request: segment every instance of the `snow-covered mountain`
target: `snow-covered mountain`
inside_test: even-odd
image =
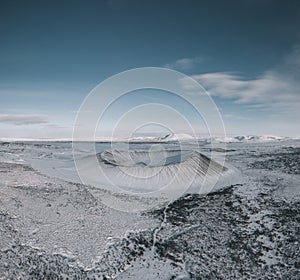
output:
[[[222,138],[215,138],[214,140],[215,142],[224,143],[237,143],[242,142],[240,143],[255,142],[262,142],[277,141],[281,141],[291,139],[288,137],[279,136],[267,135],[258,136],[256,135],[237,135],[237,136]]]

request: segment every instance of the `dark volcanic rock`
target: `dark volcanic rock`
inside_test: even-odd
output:
[[[279,170],[282,172],[290,174],[300,174],[300,148],[297,148],[289,147],[280,152],[271,154],[269,153],[261,154],[259,160],[249,164],[250,167],[258,169]]]
[[[169,206],[166,212],[166,223],[161,231],[156,247],[160,258],[170,259],[176,263],[184,263],[187,271],[192,275],[190,279],[240,279],[244,278],[263,279],[272,279],[276,278],[287,279],[298,279],[299,273],[300,245],[300,202],[289,203],[282,201],[275,201],[270,197],[266,198],[258,197],[257,201],[248,201],[244,198],[233,193],[234,187],[226,189],[206,196],[190,195],[180,199]],[[154,215],[159,214],[156,210]]]

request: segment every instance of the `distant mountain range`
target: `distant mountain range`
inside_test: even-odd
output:
[[[216,138],[212,138],[200,136],[194,136],[187,134],[181,133],[183,134],[169,134],[162,136],[158,137],[146,136],[142,136],[127,138],[123,137],[117,138],[106,137],[96,138],[95,141],[98,142],[129,142],[161,142],[184,141],[204,141],[208,143],[212,142],[217,143],[230,143],[257,142],[278,141],[282,141],[292,139],[300,139],[299,137],[288,137],[269,135],[260,135],[262,136],[254,135],[236,135],[236,136],[221,138],[223,137]],[[74,140],[71,138],[58,138],[54,139],[46,138],[42,139],[24,138],[0,138],[0,142],[62,142],[71,142]],[[75,141],[89,142],[93,142],[95,139],[81,139]]]
[[[293,138],[280,136],[266,135],[259,136],[255,135],[239,135],[232,137],[220,138],[216,138],[215,141],[220,142],[231,143],[236,142],[234,143],[241,142],[258,142],[277,141],[282,141],[290,139],[295,139]]]

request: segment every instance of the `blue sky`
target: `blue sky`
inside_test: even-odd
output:
[[[223,117],[227,134],[267,134],[299,136],[300,74],[300,1],[245,0],[235,1],[137,1],[133,0],[81,1],[15,1],[1,0],[0,7],[0,137],[17,138],[71,137],[72,127],[76,113],[86,95],[99,83],[110,76],[132,68],[150,66],[167,67],[190,75],[206,88],[218,106]],[[165,95],[152,93],[157,101],[171,105],[177,103]],[[111,117],[123,106],[119,105],[111,109]],[[148,102],[144,94],[139,97],[139,103]],[[122,101],[127,106],[135,99],[129,98]],[[189,115],[190,110],[183,106],[183,110]]]

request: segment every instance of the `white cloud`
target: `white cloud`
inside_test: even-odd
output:
[[[238,73],[226,72],[217,72],[200,74],[191,76],[203,86],[212,97],[217,97],[215,100],[217,104],[222,104],[223,109],[222,114],[227,132],[234,133],[271,134],[299,136],[300,100],[300,46],[296,46],[289,54],[285,56],[281,63],[255,77],[250,78]],[[189,83],[187,78],[179,81],[185,91],[196,98],[201,97],[198,88],[193,83]]]
[[[0,114],[0,123],[3,123],[17,125],[26,125],[39,124],[48,123],[48,119],[45,116],[41,115],[30,115],[10,114]]]
[[[281,64],[271,70],[266,71],[260,75],[251,79],[243,77],[242,75],[228,72],[217,72],[194,75],[192,77],[204,87],[208,91],[210,95],[219,97],[219,98],[232,100],[233,104],[246,104],[250,109],[271,110],[281,110],[286,112],[299,114],[300,102],[300,47],[296,46],[291,53],[286,56]],[[192,94],[197,95],[198,93],[191,87],[190,83],[186,83],[184,79],[180,82],[184,89]]]
[[[289,110],[289,113],[298,113],[300,104],[300,82],[275,72],[269,71],[258,77],[257,78],[248,80],[238,75],[227,73],[210,73],[193,76],[193,78],[199,82],[213,96],[217,96],[223,99],[232,99],[234,104],[246,104],[253,109],[268,110],[273,109],[284,111]]]
[[[264,110],[277,109],[288,110],[299,113],[300,104],[300,46],[295,46],[290,54],[286,55],[282,62],[276,67],[265,72],[258,76],[251,79],[243,77],[242,75],[228,72],[217,72],[194,75],[192,77],[206,89],[210,95],[219,97],[219,98],[232,100],[233,104],[246,104],[252,109],[259,109]],[[183,88],[188,92],[197,96],[199,94],[193,86],[184,79],[180,81]]]
[[[164,67],[173,69],[182,70],[189,70],[193,69],[196,65],[197,64],[201,63],[203,60],[203,58],[199,57],[195,57],[193,58],[183,58],[179,59],[172,63],[166,64],[165,63]]]

